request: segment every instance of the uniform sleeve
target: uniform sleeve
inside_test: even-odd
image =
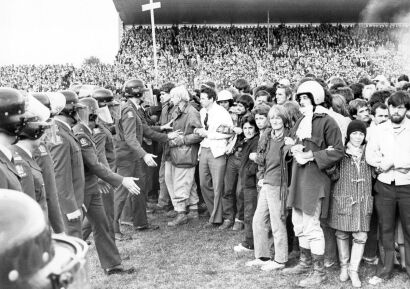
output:
[[[167,134],[161,133],[158,132],[154,130],[149,126],[146,124],[142,124],[143,128],[143,133],[144,137],[160,142],[165,143],[168,141],[168,137]]]
[[[122,182],[123,178],[119,175],[113,172],[108,168],[98,161],[98,157],[97,156],[96,151],[93,146],[91,139],[84,135],[81,134],[76,136],[80,142],[82,155],[84,164],[87,168],[87,169],[98,177],[110,184],[116,187],[120,186]]]
[[[105,133],[101,132],[102,133],[97,133],[93,135],[93,139],[95,143],[97,152],[97,155],[98,161],[108,168],[110,168],[108,161],[106,157],[105,149],[106,145],[107,137]]]
[[[60,202],[60,207],[63,214],[72,213],[78,209],[73,184],[71,160],[71,156],[70,147],[69,143],[64,141],[61,143],[50,147],[51,156],[53,160],[56,186]]]
[[[137,155],[139,158],[143,158],[147,153],[145,151],[142,147],[137,138],[136,131],[136,115],[134,111],[128,110],[129,111],[124,111],[121,121],[124,132],[124,135],[125,141],[130,148],[135,151]]]

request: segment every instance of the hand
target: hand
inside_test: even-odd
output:
[[[68,221],[73,221],[81,219],[81,212],[78,208],[77,210],[71,213],[66,214]]]
[[[183,134],[181,130],[178,130],[168,133],[168,139],[171,140],[172,140]]]
[[[383,158],[379,166],[380,171],[382,172],[386,172],[391,169],[391,168],[395,166],[394,165],[393,163],[388,161],[384,158]]]
[[[111,186],[111,185],[105,182],[101,182],[103,183],[99,183],[100,193],[103,194],[108,194],[110,191],[112,187]]]
[[[122,183],[122,184],[131,194],[138,195],[140,194],[140,190],[139,186],[135,183],[136,180],[140,180],[138,178],[130,177],[124,177]]]
[[[165,124],[160,127],[161,130],[172,130],[173,128],[172,129],[172,125],[174,121],[173,118],[171,121]]]
[[[157,165],[155,161],[153,160],[158,156],[151,154],[147,153],[143,158],[144,161],[148,166],[152,167],[156,167]]]
[[[242,133],[242,129],[239,127],[234,127],[233,129],[234,133],[238,135]]]
[[[174,139],[169,141],[169,146],[171,147],[175,147],[184,145],[184,137],[182,136],[178,136],[178,137]]]
[[[257,157],[257,153],[255,152],[253,152],[249,154],[249,158],[250,160],[255,161],[256,157]]]
[[[294,158],[298,164],[303,165],[305,165],[308,161],[309,163],[309,159],[305,158],[301,156],[301,153],[298,153],[294,155]]]
[[[203,128],[198,128],[200,129],[196,129],[196,133],[200,135],[200,136],[205,138],[205,136],[206,138],[208,134],[207,130],[206,130]]]
[[[263,186],[264,179],[260,179],[257,184],[260,188],[261,187]]]
[[[302,152],[303,152],[303,150],[305,146],[301,145],[302,144],[298,144],[291,147],[291,152],[292,154],[296,154]]]
[[[285,145],[292,145],[292,146],[296,144],[296,141],[293,139],[289,137],[284,137],[284,141]]]

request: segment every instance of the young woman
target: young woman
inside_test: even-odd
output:
[[[330,202],[330,208],[328,222],[330,226],[336,230],[337,244],[341,269],[340,274],[340,280],[345,283],[350,277],[353,287],[361,287],[358,271],[363,254],[368,232],[370,228],[370,220],[373,208],[372,185],[371,167],[366,163],[364,151],[365,151],[366,124],[358,120],[353,120],[348,126],[347,131],[345,156],[339,164],[340,177],[335,184],[334,190]],[[353,244],[350,251],[349,236],[353,235]],[[350,265],[348,268],[349,258],[350,260]]]
[[[284,268],[285,264],[288,260],[288,245],[286,223],[286,203],[288,188],[288,169],[285,157],[288,148],[285,144],[285,139],[289,134],[289,128],[290,120],[286,110],[283,106],[275,105],[270,110],[268,116],[270,122],[271,128],[266,129],[260,140],[258,147],[257,154],[252,154],[248,157],[257,163],[259,172],[261,178],[259,181],[262,187],[259,196],[257,206],[253,220],[253,232],[255,252],[255,259],[245,264],[248,266],[261,265],[263,270],[276,270]],[[270,220],[275,250],[275,256],[271,261],[270,244],[265,230]]]

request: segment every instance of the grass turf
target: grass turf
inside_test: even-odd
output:
[[[89,277],[93,288],[105,289],[144,288],[215,288],[219,289],[228,288],[297,288],[296,283],[305,276],[284,276],[277,272],[264,272],[256,267],[245,267],[245,262],[254,259],[253,252],[240,255],[234,254],[233,247],[243,239],[243,231],[235,232],[231,230],[223,231],[216,229],[202,229],[207,219],[201,219],[176,228],[170,228],[165,225],[170,220],[162,214],[150,215],[151,222],[161,225],[160,230],[137,233],[137,238],[129,241],[116,242],[122,256],[129,256],[128,260],[123,261],[124,266],[134,266],[138,271],[134,274],[105,276],[100,266],[94,243],[90,247],[88,258]],[[393,279],[378,286],[372,286],[367,283],[368,279],[374,274],[376,267],[362,264],[360,274],[363,284],[362,288],[410,288],[410,282],[405,273],[395,272]],[[350,281],[343,283],[338,280],[338,268],[327,270],[328,281],[315,289],[325,288],[330,289],[352,288]],[[122,226],[123,233],[132,234],[132,227]],[[291,266],[298,260],[293,259],[288,261]]]

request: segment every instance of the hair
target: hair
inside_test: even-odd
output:
[[[202,85],[201,88],[200,93],[204,93],[207,94],[208,99],[212,99],[211,98],[215,101],[217,100],[217,96],[216,91],[212,88],[211,87]]]
[[[248,115],[244,117],[241,122],[241,128],[243,128],[244,124],[248,123],[254,127],[256,132],[259,132],[259,128],[257,127],[255,119],[253,115]]]
[[[354,83],[349,86],[353,93],[354,99],[359,98],[363,98],[362,91],[364,87],[364,84],[360,83]]]
[[[407,110],[410,110],[410,97],[408,93],[403,91],[397,91],[390,96],[388,100],[388,105],[391,105],[395,107],[402,105],[404,105]]]
[[[366,85],[375,84],[367,77],[363,77],[359,79],[358,83],[360,83],[364,85],[364,86]]]
[[[290,127],[293,127],[299,118],[301,118],[303,115],[300,110],[300,108],[299,104],[295,101],[286,101],[282,106],[285,108],[289,116],[290,122]]]
[[[166,82],[168,83],[163,84],[160,89],[160,91],[163,91],[167,93],[170,93],[171,90],[177,86],[175,84],[171,82]]]
[[[358,110],[362,107],[368,106],[367,102],[365,100],[361,99],[355,99],[349,102],[349,112],[351,117],[354,117],[352,116],[357,115]]]
[[[235,102],[240,95],[239,91],[234,87],[230,87],[226,89],[227,91],[231,92],[234,102]]]
[[[409,77],[405,74],[403,74],[398,77],[398,82],[403,81],[409,82]]]
[[[350,103],[354,98],[355,100],[353,90],[349,87],[343,86],[345,87],[339,87],[330,91],[331,94],[339,94],[341,95],[345,98],[346,102],[346,103]]]
[[[190,100],[190,96],[189,93],[185,87],[186,86],[181,85],[174,88],[170,91],[171,96],[175,96],[180,98],[183,102],[184,101],[188,102]]]
[[[267,102],[271,102],[272,98],[270,94],[270,93],[265,90],[260,90],[256,92],[255,97],[255,101],[258,97],[263,96],[267,96]]]
[[[327,82],[328,85],[330,89],[331,89],[337,85],[339,85],[346,86],[346,82],[340,77],[334,76],[332,76]]]
[[[242,78],[239,78],[234,82],[233,86],[241,92],[244,93],[251,93],[251,89],[249,84],[248,81]]]
[[[406,83],[402,86],[401,90],[404,91],[410,91],[410,83]]]
[[[333,110],[334,111],[346,117],[350,117],[350,116],[347,104],[345,99],[342,95],[338,94],[333,94],[332,97],[332,104],[331,106]]]
[[[268,114],[271,107],[269,105],[265,104],[261,103],[263,104],[256,105],[252,111],[253,115],[260,114],[258,115],[263,115],[267,117],[268,117]]]
[[[287,99],[290,99],[288,98],[292,95],[292,91],[289,86],[287,86],[279,84],[280,85],[278,85],[276,90],[279,89],[285,89],[285,94]]]
[[[375,91],[371,96],[368,103],[370,107],[377,103],[384,103],[386,102],[386,98],[387,100],[393,92],[392,90],[378,90],[380,91]]]
[[[376,113],[376,111],[378,108],[386,110],[388,109],[387,105],[384,103],[378,102],[374,104],[371,108],[371,113],[374,117]]]
[[[288,112],[284,106],[280,105],[273,105],[269,111],[268,116],[269,120],[270,119],[275,115],[279,116],[282,120],[285,128],[290,128],[291,124],[291,120]]]
[[[250,94],[243,94],[237,99],[237,103],[240,103],[245,107],[247,111],[251,111],[253,109],[254,105],[254,101]]]

